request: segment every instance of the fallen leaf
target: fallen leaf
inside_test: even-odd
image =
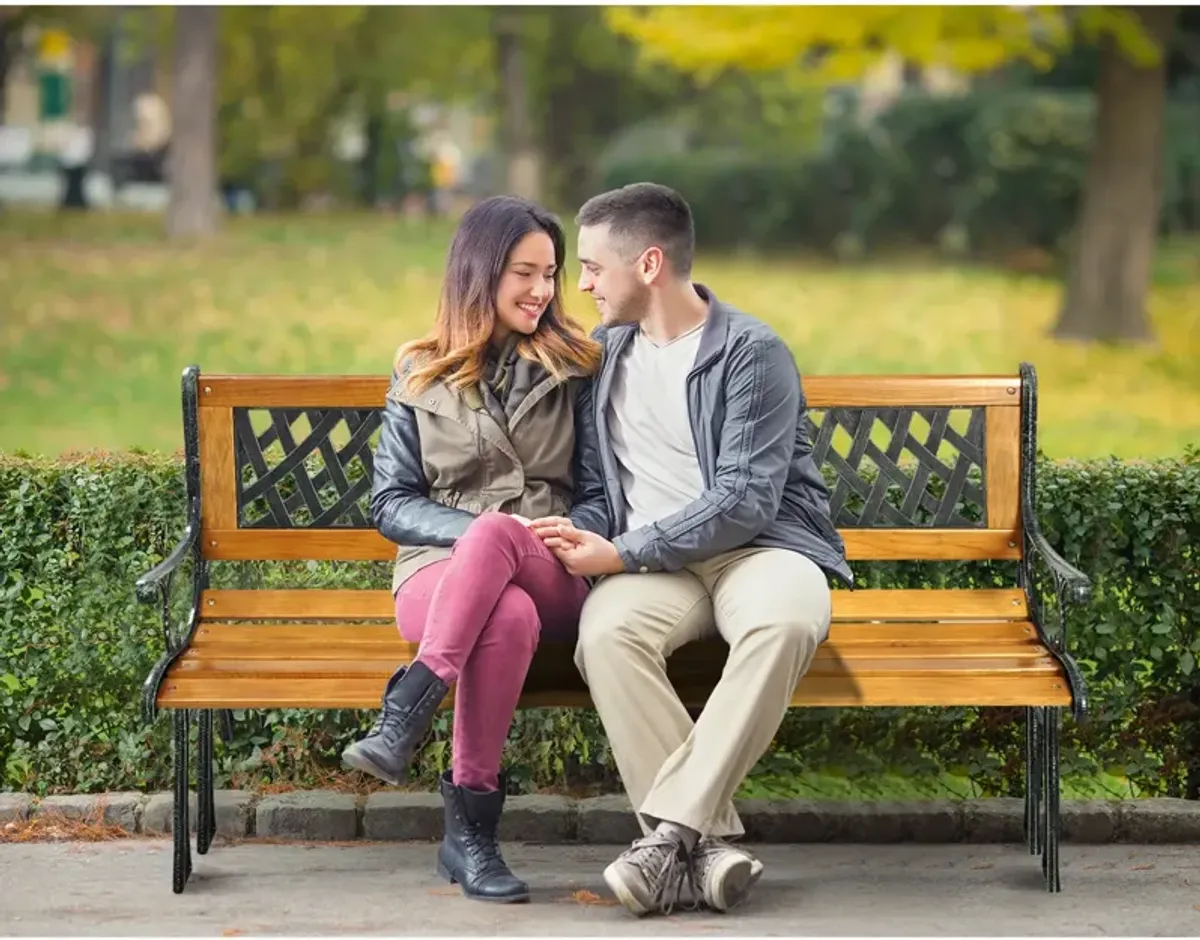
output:
[[[571,898],[577,903],[585,905],[598,906],[613,906],[620,903],[615,899],[606,899],[587,889],[581,889],[572,893]]]
[[[1140,871],[1153,870],[1156,866],[1153,864],[1147,864],[1143,865],[1133,866],[1130,870],[1136,871]]]
[[[221,931],[221,936],[227,937],[244,935],[247,932],[239,928],[226,928]]]

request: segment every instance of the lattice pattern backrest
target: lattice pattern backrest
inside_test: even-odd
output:
[[[810,412],[810,434],[816,458],[831,489],[831,513],[838,528],[931,526],[940,527],[985,527],[987,522],[985,412],[984,407],[943,408],[833,408]]]
[[[833,514],[851,560],[948,559],[1015,559],[1021,555],[1022,454],[1032,452],[1033,392],[1026,421],[1020,376],[825,376],[805,378],[814,451],[830,488]],[[190,370],[185,376],[185,440],[198,470],[203,553],[212,560],[386,560],[395,557],[395,547],[370,526],[369,500],[387,378],[375,376],[204,376]]]
[[[836,407],[809,412],[814,453],[830,486],[833,513],[837,527],[985,527],[987,523],[987,461],[985,408],[981,407],[901,408]],[[371,408],[232,408],[237,482],[237,524],[239,528],[282,528],[371,527],[368,506],[381,413]]]

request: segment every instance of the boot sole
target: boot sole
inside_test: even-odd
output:
[[[452,885],[458,885],[464,897],[471,900],[493,903],[524,903],[530,900],[529,892],[517,895],[494,897],[469,893],[439,859],[436,868],[438,874]]]
[[[651,913],[651,909],[642,903],[629,888],[621,877],[610,867],[603,872],[604,880],[619,902],[635,916],[641,918]]]
[[[348,767],[366,773],[396,787],[400,784],[400,780],[382,769],[373,762],[359,754],[352,752],[342,752],[342,763]]]
[[[721,913],[725,913],[743,902],[762,873],[761,869],[755,874],[755,867],[747,856],[731,858],[709,877],[715,877],[722,890],[709,901],[711,908]]]

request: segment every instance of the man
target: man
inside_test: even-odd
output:
[[[604,359],[594,395],[606,487],[618,537],[612,542],[574,528],[564,518],[534,520],[535,530],[573,573],[600,577],[583,608],[576,659],[607,732],[620,773],[645,834],[604,871],[605,882],[632,913],[669,912],[690,886],[711,909],[725,911],[742,900],[763,869],[758,860],[724,840],[745,834],[731,797],[777,732],[795,688],[828,632],[831,614],[830,575],[851,583],[842,542],[830,519],[827,489],[811,455],[800,378],[791,353],[772,328],[718,300],[710,290],[691,281],[694,230],[690,209],[679,193],[645,182],[595,196],[579,212],[580,289],[592,295],[600,314]],[[665,659],[682,644],[718,633],[731,647],[724,673],[695,724],[665,675]]]

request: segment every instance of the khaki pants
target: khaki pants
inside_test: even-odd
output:
[[[731,838],[745,834],[731,797],[770,744],[783,718],[798,681],[810,665],[816,648],[827,637],[831,615],[831,594],[825,574],[809,558],[787,550],[750,548],[732,551],[677,572],[625,573],[603,578],[592,590],[583,608],[575,660],[603,722],[622,779],[644,832],[666,819],[712,836]],[[719,634],[730,646],[724,673],[695,724],[666,677],[665,659],[686,642]]]

